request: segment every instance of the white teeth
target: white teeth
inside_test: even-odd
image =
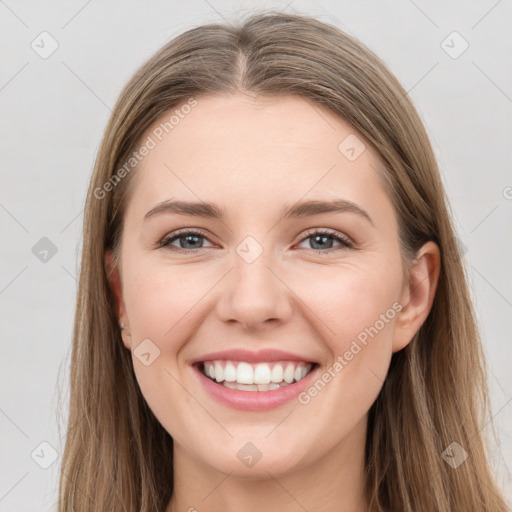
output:
[[[249,363],[239,362],[237,369],[237,377],[236,381],[241,384],[254,384],[254,375],[252,367]]]
[[[279,383],[283,381],[283,368],[281,364],[275,364],[273,368],[271,374],[271,379],[272,383]]]
[[[258,390],[261,391],[265,391],[278,389],[280,387],[279,384],[274,383],[271,383],[267,384],[262,384],[258,385]]]
[[[277,389],[281,387],[279,384],[272,383],[266,384],[256,384],[258,385],[253,384],[251,385],[228,382],[224,381],[222,384],[226,387],[233,389],[241,390],[246,391],[268,391]]]
[[[261,364],[257,364],[254,373],[254,383],[263,385],[264,384],[269,384],[271,381],[271,373],[270,369],[268,365],[264,363],[259,363]]]
[[[217,361],[205,361],[203,364],[203,373],[215,381],[233,389],[241,389],[247,391],[268,391],[282,387],[301,380],[308,374],[313,365],[302,362],[286,362],[264,363],[251,364],[246,362],[230,361],[219,360]]]
[[[284,376],[283,374],[284,380],[288,383],[292,383],[294,379],[295,368],[293,364],[289,363],[284,371]]]
[[[215,365],[215,380],[218,382],[222,382],[224,379],[224,371],[222,367],[219,362],[216,362]]]
[[[224,377],[225,381],[229,382],[233,382],[236,381],[236,374],[237,374],[235,366],[230,362],[228,362],[225,367],[224,370]]]
[[[298,381],[302,379],[307,375],[308,371],[308,369],[304,366],[299,366],[295,369],[294,376],[295,381]]]
[[[235,382],[236,383],[224,381],[222,384],[226,387],[232,389],[239,389],[237,388],[238,384]]]
[[[253,384],[245,384],[231,383],[223,382],[224,386],[232,389],[236,389],[246,391],[258,391],[258,389],[257,385]]]

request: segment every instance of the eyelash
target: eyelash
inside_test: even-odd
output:
[[[305,236],[298,242],[301,243],[315,235],[323,235],[332,237],[335,241],[339,242],[341,246],[324,250],[310,249],[310,250],[321,253],[330,253],[338,250],[349,249],[353,249],[354,245],[347,237],[338,232],[320,228],[314,228],[307,231]],[[186,254],[197,253],[201,248],[193,250],[187,250],[169,245],[176,240],[190,235],[208,239],[205,233],[198,230],[182,230],[165,237],[159,242],[158,247],[161,248],[165,247],[171,250]]]

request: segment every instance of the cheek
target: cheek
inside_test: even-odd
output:
[[[306,407],[313,426],[320,429],[327,424],[337,424],[341,432],[349,432],[367,412],[378,396],[387,374],[392,355],[392,345],[395,322],[401,306],[396,300],[399,288],[395,284],[396,273],[385,276],[379,273],[357,272],[346,269],[331,269],[330,279],[316,280],[315,292],[308,291],[307,304],[316,314],[321,321],[316,321],[317,330],[322,330],[328,361],[318,377],[299,398],[299,402]],[[329,444],[332,439],[326,439],[320,441]]]
[[[194,308],[212,285],[208,276],[195,277],[202,273],[200,270],[185,272],[183,267],[148,263],[142,263],[142,259],[126,258],[124,268],[125,277],[124,286],[125,303],[132,337],[132,356],[134,372],[142,394],[153,413],[169,433],[177,438],[186,437],[187,421],[197,405],[189,395],[183,391],[182,383],[186,380],[185,370],[178,363],[180,350],[186,343],[191,333],[191,318],[197,312]],[[150,353],[145,361],[143,353]],[[194,273],[192,280],[187,277]]]
[[[307,282],[302,275],[295,274],[294,288],[307,304],[308,308],[315,313],[314,320],[317,333],[321,332],[326,351],[327,366],[312,387],[303,396],[302,404],[311,403],[316,415],[324,421],[336,421],[340,414],[354,422],[366,412],[379,394],[386,376],[391,358],[395,321],[401,307],[398,301],[401,282],[401,268],[398,259],[393,263],[383,260],[380,264],[356,265],[348,264],[338,267],[317,268],[313,280],[310,272]],[[321,411],[324,400],[335,405],[329,413]]]
[[[124,294],[126,307],[131,329],[140,339],[146,337],[160,341],[166,340],[166,345],[185,326],[188,315],[193,315],[196,307],[212,287],[218,279],[219,273],[199,266],[187,269],[180,265],[163,265],[149,264],[144,266],[140,265],[127,267]]]
[[[381,262],[378,266],[373,261],[371,265],[351,264],[316,269],[315,273],[310,272],[296,273],[289,278],[293,281],[292,288],[314,314],[311,318],[329,346],[330,351],[336,354],[342,354],[351,347],[352,341],[357,340],[363,345],[370,340],[374,340],[384,349],[391,347],[393,325],[396,317],[400,287],[401,270],[397,263],[392,267]]]

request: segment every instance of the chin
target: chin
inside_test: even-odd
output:
[[[297,456],[293,456],[293,450],[291,446],[289,454],[286,450],[272,447],[272,449],[263,447],[263,443],[259,443],[260,449],[258,448],[256,443],[246,442],[232,452],[230,449],[203,460],[203,462],[219,472],[241,479],[267,480],[272,477],[279,477],[293,472],[302,467],[304,463],[303,458]]]

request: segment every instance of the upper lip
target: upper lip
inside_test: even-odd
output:
[[[224,360],[241,361],[254,363],[263,362],[288,361],[310,362],[315,363],[310,358],[279,350],[269,349],[265,349],[257,351],[251,351],[244,349],[232,349],[226,351],[212,352],[201,356],[193,360],[192,364],[206,361],[219,360]]]

